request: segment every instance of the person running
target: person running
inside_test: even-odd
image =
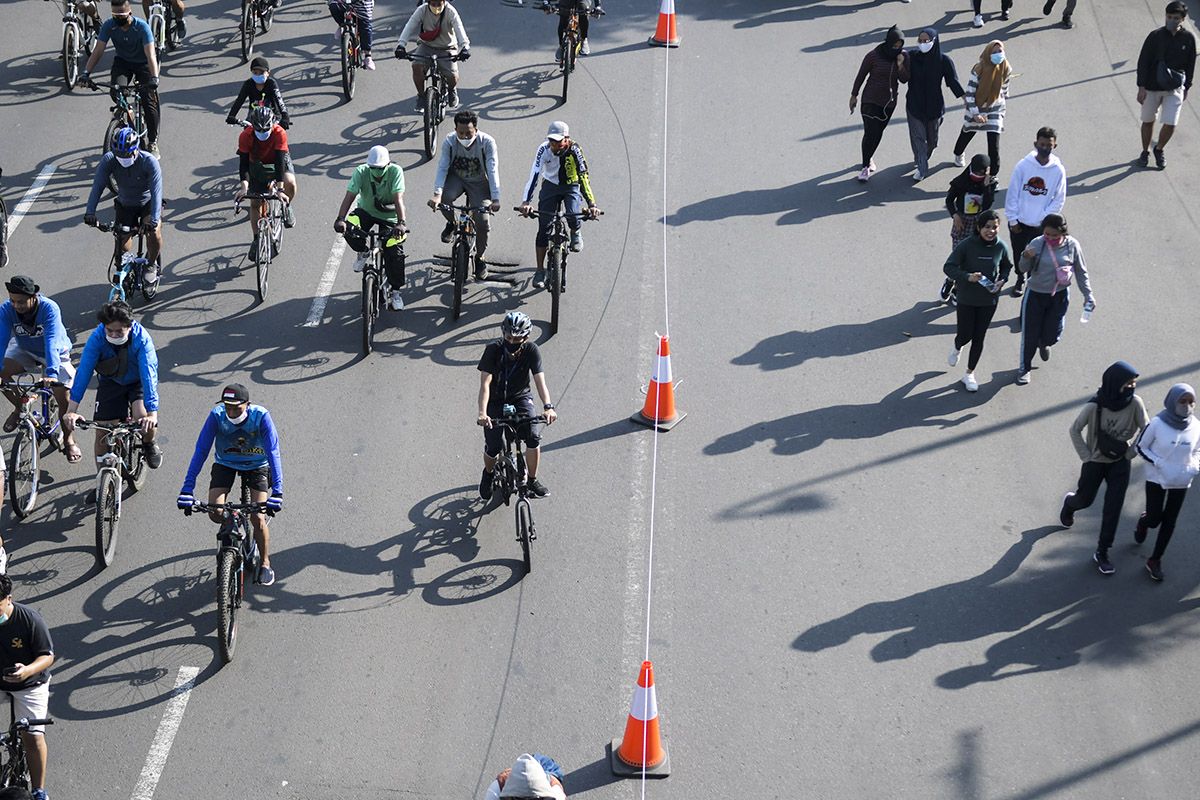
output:
[[[330,15],[338,26],[338,30],[334,32],[335,39],[340,43],[341,32],[348,6],[354,10],[357,26],[360,46],[363,56],[363,69],[368,70],[375,70],[376,66],[371,56],[373,41],[373,18],[374,0],[353,0],[349,4],[343,0],[330,0],[327,5]]]
[[[861,114],[864,128],[861,145],[862,168],[856,179],[865,183],[877,169],[873,158],[897,104],[899,83],[907,80],[907,69],[901,69],[905,66],[904,33],[894,24],[886,33],[884,42],[876,46],[865,55],[853,83],[849,106],[852,115],[858,103],[860,88],[862,92]]]
[[[6,575],[0,575],[0,673],[3,677],[0,688],[11,696],[15,718],[44,719],[48,717],[50,684],[52,676],[50,670],[56,659],[51,633],[42,615],[30,606],[13,602],[13,581]],[[45,788],[48,754],[43,725],[36,725],[20,733],[28,768],[32,800],[48,800]]]
[[[953,149],[956,166],[964,166],[964,152],[977,132],[986,132],[991,175],[998,175],[1000,163],[999,135],[1003,132],[1006,112],[1006,104],[1012,71],[1001,40],[992,40],[981,52],[979,61],[972,68],[964,97],[965,113],[962,129]]]
[[[914,181],[922,181],[930,172],[929,160],[938,143],[939,130],[945,114],[943,84],[959,99],[966,93],[958,80],[956,69],[950,57],[942,53],[937,32],[934,28],[925,28],[919,33],[917,47],[909,51],[904,61],[900,63],[901,80],[907,80],[906,108],[910,140],[915,162]]]
[[[1043,232],[1041,224],[1048,214],[1061,214],[1067,194],[1067,173],[1062,162],[1053,152],[1057,146],[1056,130],[1044,126],[1037,131],[1033,150],[1014,167],[1005,197],[1005,214],[1008,221],[1012,253],[1021,254],[1033,239]],[[1013,297],[1020,297],[1024,290],[1025,276],[1019,272],[1012,291]]]
[[[1149,34],[1142,45],[1137,64],[1137,100],[1141,107],[1141,136],[1142,150],[1138,162],[1141,167],[1148,167],[1154,124],[1161,108],[1161,125],[1154,153],[1157,168],[1161,170],[1166,166],[1164,148],[1174,134],[1182,108],[1193,82],[1197,57],[1197,46],[1194,34],[1182,25],[1187,15],[1187,5],[1181,0],[1173,0],[1166,7],[1165,25]]]
[[[981,28],[984,24],[984,19],[982,13],[982,0],[972,0],[974,17],[972,23],[973,28]],[[1013,0],[1001,0],[1001,7],[1000,20],[1005,21],[1010,20],[1010,10],[1013,5]]]
[[[976,219],[979,213],[992,208],[997,184],[996,179],[990,174],[988,155],[976,153],[966,169],[951,181],[945,203],[952,220],[951,236],[952,250],[976,232]],[[953,305],[957,302],[954,281],[947,277],[944,281],[940,293],[941,299]]]
[[[415,37],[420,40],[412,54],[412,76],[416,91],[416,112],[424,112],[424,81],[426,72],[431,68],[433,55],[438,56],[437,66],[449,89],[448,111],[456,111],[459,105],[458,86],[458,66],[452,58],[456,55],[458,59],[464,61],[470,59],[470,41],[456,8],[443,0],[429,0],[417,7],[401,32],[395,54],[398,59],[409,58],[406,47]]]
[[[590,55],[590,47],[588,38],[590,15],[594,14],[598,16],[604,13],[600,0],[564,0],[556,0],[555,4],[548,0],[543,0],[543,7],[547,13],[552,13],[556,7],[559,17],[556,35],[557,46],[555,54],[555,61],[561,65],[563,58],[562,41],[568,27],[570,18],[573,11],[578,12],[578,31],[580,39],[580,55]]]
[[[526,753],[521,755],[511,767],[504,770],[498,774],[485,793],[484,800],[498,800],[502,798],[535,798],[541,800],[566,800],[565,789],[562,782],[564,778],[562,767],[552,758],[538,753],[530,754]]]
[[[135,235],[123,236],[121,246],[124,253],[131,251],[137,229],[146,235],[146,265],[142,280],[151,285],[158,281],[159,260],[163,242],[161,224],[163,183],[160,163],[153,154],[139,150],[137,135],[132,128],[124,127],[114,131],[110,151],[102,155],[96,170],[85,210],[84,223],[95,228],[98,223],[96,213],[101,194],[107,189],[110,176],[116,184],[117,192],[114,201],[114,224],[135,229]]]
[[[970,344],[966,371],[961,381],[968,392],[976,392],[979,387],[974,373],[982,354],[986,333],[996,310],[999,292],[1014,267],[1008,248],[998,235],[1000,225],[998,212],[990,209],[977,214],[977,235],[964,240],[952,251],[943,268],[946,275],[956,282],[957,290],[957,329],[953,347],[948,356],[948,364],[952,367],[957,365],[963,348]]]
[[[159,157],[158,136],[161,122],[158,90],[160,70],[151,29],[146,21],[135,18],[129,0],[115,0],[111,3],[112,17],[101,25],[95,45],[79,77],[79,84],[92,86],[91,71],[98,63],[111,39],[115,53],[110,74],[111,94],[115,103],[118,97],[117,86],[128,85],[130,80],[136,78],[146,126],[146,137],[149,153]]]
[[[382,145],[375,145],[370,150],[365,164],[355,167],[334,223],[335,231],[343,234],[348,245],[360,255],[353,266],[354,272],[362,272],[371,256],[367,249],[366,232],[377,226],[381,234],[384,267],[390,288],[389,309],[400,312],[404,307],[401,291],[405,284],[405,254],[402,246],[408,232],[405,226],[406,212],[403,200],[405,186],[403,169],[391,161],[388,149]],[[352,215],[348,213],[357,199],[357,205]]]
[[[292,206],[297,190],[297,183],[289,149],[287,133],[276,121],[274,112],[270,107],[254,105],[248,115],[248,126],[241,131],[238,138],[239,178],[240,184],[234,198],[240,202],[248,193],[265,194],[272,190],[272,184],[278,184],[284,196],[284,224],[288,229],[295,226],[295,217]],[[247,257],[252,262],[257,260],[258,238],[259,202],[252,202],[248,221],[252,229],[252,241]]]
[[[436,210],[439,203],[451,204],[465,193],[467,197],[467,205],[472,208],[485,207],[494,213],[500,210],[500,193],[497,146],[493,137],[478,130],[478,116],[474,111],[462,110],[454,116],[455,131],[447,135],[441,149],[435,177],[433,195],[427,205]],[[472,214],[476,233],[476,253],[474,271],[476,280],[484,280],[487,276],[487,267],[484,259],[489,240],[490,216],[482,211]],[[442,243],[450,243],[454,230],[454,215],[449,211],[442,211],[447,222],[441,234]]]
[[[270,74],[269,60],[262,56],[256,56],[250,61],[251,77],[244,81],[226,119],[227,124],[237,124],[239,111],[245,103],[249,102],[251,106],[264,105],[272,109],[281,127],[285,130],[290,129],[290,116],[277,81]]]
[[[1116,361],[1104,371],[1100,388],[1083,407],[1069,428],[1071,440],[1082,463],[1076,489],[1064,496],[1060,516],[1062,526],[1069,529],[1073,526],[1076,513],[1091,506],[1102,483],[1106,486],[1098,544],[1092,558],[1101,574],[1111,575],[1115,570],[1107,555],[1113,544],[1130,477],[1131,461],[1135,453],[1133,444],[1147,424],[1148,416],[1142,399],[1135,394],[1138,372],[1126,361]]]
[[[1146,426],[1136,444],[1137,451],[1147,463],[1145,488],[1146,510],[1140,517],[1135,529],[1134,538],[1139,545],[1144,542],[1150,529],[1159,529],[1153,551],[1146,563],[1146,569],[1153,580],[1162,581],[1164,576],[1161,566],[1161,560],[1170,541],[1187,492],[1195,476],[1200,473],[1200,423],[1194,416],[1196,391],[1185,382],[1171,386],[1164,401],[1164,408]]]
[[[1093,311],[1096,305],[1083,252],[1079,241],[1070,235],[1065,218],[1058,214],[1048,214],[1042,221],[1042,235],[1032,240],[1026,249],[1020,253],[1017,269],[1022,276],[1027,276],[1028,290],[1021,303],[1021,330],[1020,361],[1016,384],[1023,385],[1030,383],[1033,356],[1036,350],[1044,362],[1050,360],[1050,348],[1060,340],[1069,303],[1072,277],[1077,279],[1085,300],[1084,309]]]
[[[546,425],[552,425],[557,416],[545,378],[540,350],[535,343],[527,341],[533,325],[528,315],[517,311],[507,312],[501,324],[502,338],[487,345],[477,367],[480,374],[477,424],[484,428],[484,466],[479,485],[479,495],[486,501],[492,497],[494,464],[504,448],[503,429],[493,423],[493,418],[501,417],[503,405],[514,405],[518,418],[536,417],[530,386],[531,379],[542,402]],[[526,422],[517,426],[516,436],[526,444],[527,490],[536,497],[546,497],[550,491],[537,477],[540,461],[541,423]]]
[[[251,503],[266,504],[271,513],[280,512],[283,506],[283,476],[278,433],[268,410],[262,406],[251,404],[249,390],[238,382],[223,387],[220,400],[208,413],[199,434],[177,501],[177,508],[190,511],[195,504],[194,490],[198,476],[211,450],[214,454],[208,498],[209,505],[224,504],[238,477],[249,486]],[[254,581],[267,587],[275,582],[275,573],[270,564],[269,527],[266,513],[254,513],[250,517],[262,565]],[[219,510],[210,511],[210,519],[221,525],[223,517]]]

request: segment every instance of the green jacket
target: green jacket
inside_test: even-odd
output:
[[[970,274],[979,272],[997,284],[1007,281],[1013,265],[1008,246],[997,236],[996,240],[989,244],[976,233],[963,240],[951,253],[943,268],[944,274],[957,283],[957,302],[962,305],[973,306],[995,306],[999,295],[988,290],[978,283],[969,281]]]

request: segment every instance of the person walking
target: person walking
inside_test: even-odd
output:
[[[954,146],[955,164],[960,167],[964,165],[964,152],[977,132],[986,132],[991,175],[998,175],[1000,162],[999,143],[1004,124],[1011,71],[1002,42],[994,39],[982,50],[979,60],[972,68],[964,96],[965,114],[960,134]]]
[[[984,20],[982,14],[982,0],[972,0],[974,15],[972,25],[975,28],[981,28],[984,24]],[[1010,20],[1010,10],[1013,4],[1013,0],[1002,0],[1000,19],[1004,21]]]
[[[1135,453],[1133,443],[1147,424],[1148,416],[1142,399],[1135,394],[1137,371],[1125,361],[1116,361],[1105,370],[1099,390],[1083,407],[1070,427],[1070,438],[1082,462],[1076,489],[1064,496],[1060,516],[1062,527],[1073,527],[1075,513],[1091,506],[1103,482],[1105,487],[1100,533],[1093,559],[1101,575],[1111,575],[1115,570],[1108,557],[1108,552],[1113,544],[1130,477],[1131,461]]]
[[[920,181],[929,174],[929,160],[938,143],[939,130],[945,114],[943,84],[958,98],[963,97],[965,92],[959,81],[953,61],[941,52],[938,34],[934,28],[925,28],[919,33],[917,47],[909,51],[900,65],[899,81],[907,81],[906,108],[910,140],[915,162],[914,181]]]
[[[1008,221],[1012,253],[1022,253],[1033,239],[1043,231],[1041,224],[1047,215],[1061,213],[1067,194],[1067,175],[1064,165],[1053,152],[1057,146],[1056,131],[1049,127],[1042,127],[1037,132],[1033,151],[1026,155],[1014,168],[1005,198],[1005,214]],[[1020,297],[1024,291],[1025,279],[1019,272],[1012,293],[1014,297]]]
[[[858,103],[860,88],[862,92],[861,114],[864,128],[861,147],[862,153],[862,168],[856,179],[865,183],[877,169],[873,157],[897,104],[899,83],[908,79],[900,73],[905,64],[904,33],[894,24],[887,32],[884,42],[869,51],[863,59],[853,83],[849,106],[852,115]]]
[[[1033,355],[1036,350],[1044,362],[1050,360],[1050,348],[1060,340],[1069,303],[1072,277],[1077,280],[1085,298],[1084,309],[1091,312],[1096,306],[1082,249],[1078,241],[1070,235],[1065,218],[1058,214],[1048,214],[1042,221],[1042,235],[1032,240],[1020,255],[1016,270],[1028,280],[1028,291],[1022,299],[1020,361],[1016,383],[1023,386],[1029,383]]]
[[[1146,496],[1146,510],[1140,517],[1133,534],[1138,545],[1144,542],[1150,529],[1160,529],[1152,552],[1145,565],[1152,580],[1163,581],[1161,560],[1170,541],[1181,509],[1192,480],[1200,471],[1200,424],[1194,416],[1196,397],[1195,390],[1185,382],[1171,386],[1164,401],[1164,408],[1146,426],[1136,444],[1137,452],[1147,461],[1145,490]]]
[[[952,220],[951,236],[952,250],[976,232],[976,220],[979,213],[991,209],[994,202],[997,181],[989,172],[989,156],[977,153],[965,169],[951,181],[945,202]],[[942,300],[948,301],[952,305],[956,304],[955,283],[948,276],[944,281],[940,294]]]
[[[1182,108],[1193,82],[1197,55],[1196,37],[1182,26],[1187,14],[1187,7],[1182,0],[1173,0],[1166,6],[1164,26],[1151,32],[1146,38],[1140,52],[1137,65],[1137,100],[1141,107],[1141,136],[1142,150],[1138,162],[1141,167],[1148,167],[1154,124],[1162,108],[1161,125],[1154,153],[1157,169],[1166,169],[1164,148],[1173,136]]]
[[[1060,24],[1062,28],[1067,29],[1073,28],[1072,16],[1075,10],[1077,4],[1077,0],[1067,0],[1063,15]],[[1049,16],[1052,12],[1056,0],[1046,0],[1042,10],[1043,16]]]
[[[958,364],[963,347],[971,344],[966,371],[961,381],[968,392],[978,391],[978,382],[974,373],[982,354],[986,333],[996,310],[999,293],[1014,266],[1008,248],[998,235],[1000,225],[998,212],[988,209],[978,214],[976,221],[978,227],[976,235],[964,240],[952,252],[943,267],[945,274],[957,284],[957,329],[953,347],[948,356],[948,363],[952,368]]]

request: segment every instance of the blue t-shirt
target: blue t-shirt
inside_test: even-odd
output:
[[[214,460],[219,464],[238,471],[249,471],[268,465],[272,492],[282,496],[282,472],[278,434],[269,413],[264,407],[252,404],[248,406],[247,419],[236,425],[228,419],[223,403],[218,403],[207,415],[186,474],[181,493],[190,493],[194,491],[196,479],[210,451],[215,451]]]
[[[72,341],[62,322],[60,310],[55,302],[40,294],[32,320],[23,320],[16,312],[10,300],[0,304],[0,350],[5,350],[14,336],[18,347],[44,361],[46,377],[56,380],[61,379],[59,368],[64,353],[69,355]]]
[[[153,44],[153,35],[149,24],[144,20],[136,18],[128,29],[123,29],[110,18],[102,24],[98,34],[99,41],[107,43],[111,41],[116,57],[132,64],[142,65],[149,64],[143,47],[148,44]]]

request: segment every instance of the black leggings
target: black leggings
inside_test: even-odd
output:
[[[1101,525],[1097,549],[1105,554],[1113,544],[1130,477],[1131,467],[1129,459],[1122,458],[1114,462],[1087,461],[1082,464],[1076,491],[1065,499],[1064,504],[1069,510],[1075,512],[1091,507],[1102,483],[1106,484],[1105,496],[1103,501]]]
[[[158,138],[160,125],[160,109],[157,88],[150,85],[151,75],[148,64],[136,65],[119,58],[114,58],[110,74],[110,82],[114,88],[109,91],[116,103],[117,93],[115,87],[128,85],[135,77],[140,87],[139,96],[141,103],[146,130],[146,139],[149,144],[155,144]]]
[[[1000,162],[999,132],[987,132],[988,153],[991,164],[989,170],[990,175],[994,176],[998,174]],[[968,145],[975,135],[976,131],[963,129],[960,133],[953,151],[956,156],[962,156],[965,152]]]
[[[1145,485],[1146,501],[1146,525],[1148,529],[1159,528],[1151,559],[1161,559],[1172,536],[1176,522],[1188,490],[1184,488],[1176,489],[1166,489],[1153,481],[1147,481]]]
[[[967,372],[973,372],[977,365],[983,352],[984,340],[991,321],[997,309],[997,305],[985,306],[975,306],[963,305],[960,300],[957,310],[957,331],[955,339],[955,349],[962,349],[967,343],[971,344],[967,365]]]
[[[567,29],[572,9],[575,3],[564,1],[559,3],[559,19],[557,31],[557,36],[560,43]],[[581,41],[588,38],[590,4],[579,3],[578,10],[578,30]]]
[[[862,167],[867,168],[881,141],[884,130],[888,124],[895,108],[894,103],[889,107],[863,102],[861,112],[864,130],[862,142]]]

